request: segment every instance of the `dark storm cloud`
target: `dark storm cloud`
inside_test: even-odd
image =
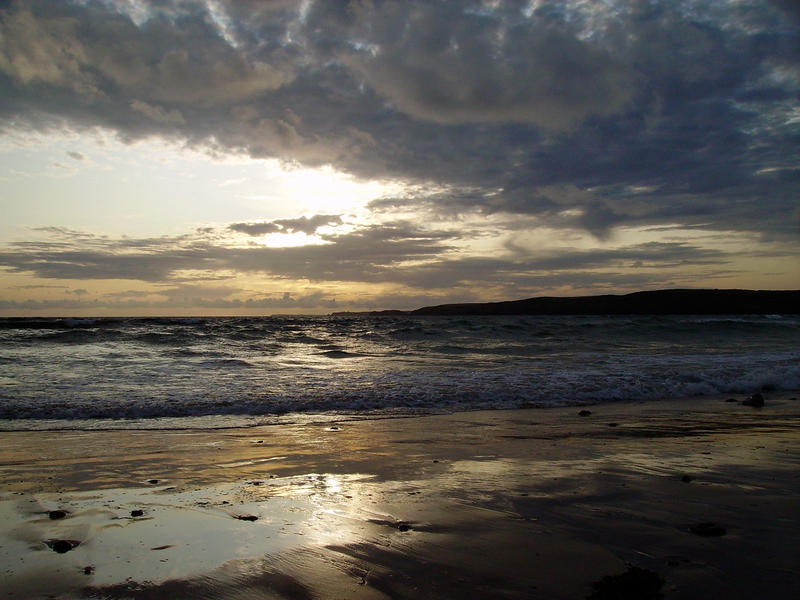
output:
[[[373,89],[404,113],[421,120],[444,124],[505,122],[530,123],[549,129],[562,130],[589,116],[618,113],[629,100],[633,88],[632,73],[627,65],[600,47],[577,37],[575,31],[544,18],[539,20],[532,35],[529,19],[520,13],[521,3],[501,4],[495,11],[475,10],[480,6],[451,1],[438,3],[354,3],[345,16],[335,3],[317,3],[311,14],[317,43],[328,43],[335,48],[342,61]],[[332,40],[331,27],[337,36]]]
[[[470,212],[523,215],[553,227],[587,230],[602,239],[620,225],[681,224],[719,230],[757,232],[771,238],[796,238],[800,125],[797,120],[800,59],[794,4],[780,0],[702,3],[694,0],[639,2],[480,2],[476,0],[425,2],[203,2],[116,3],[108,2],[10,2],[0,9],[0,120],[16,127],[106,127],[131,140],[154,134],[205,146],[314,165],[328,164],[365,178],[389,177],[445,189],[429,196],[418,193],[373,205],[384,210],[394,206],[433,211],[444,217]],[[255,235],[269,233],[273,224],[237,224],[239,232]]]

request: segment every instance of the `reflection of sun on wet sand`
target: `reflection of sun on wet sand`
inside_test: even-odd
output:
[[[418,418],[289,425],[222,431],[17,432],[0,435],[0,569],[3,597],[191,598],[611,598],[635,590],[635,598],[753,597],[793,597],[800,591],[798,580],[800,518],[796,506],[800,442],[800,402],[773,394],[762,409],[714,398],[663,403],[602,405],[581,417],[576,409],[481,412]]]

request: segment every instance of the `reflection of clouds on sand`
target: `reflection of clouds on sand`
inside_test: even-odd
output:
[[[358,534],[352,525],[367,521],[352,517],[356,509],[336,510],[346,480],[358,481],[359,476],[310,475],[282,480],[274,485],[232,484],[175,493],[163,488],[115,489],[88,493],[21,495],[0,497],[0,514],[4,526],[0,535],[0,564],[4,565],[5,590],[32,593],[57,593],[78,585],[110,586],[129,580],[159,582],[177,578],[189,578],[214,569],[233,559],[284,553],[304,546],[352,542]],[[52,552],[44,540],[74,539],[81,544],[64,555]],[[55,507],[67,510],[67,518],[51,521],[47,512]],[[36,584],[37,574],[50,574],[46,583]],[[240,520],[242,516],[258,516],[256,521]],[[87,567],[93,572],[76,578]],[[142,510],[142,516],[132,517],[131,512]],[[357,494],[348,494],[348,502]]]

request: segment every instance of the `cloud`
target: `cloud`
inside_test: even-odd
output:
[[[69,156],[75,160],[79,161],[84,160],[85,156],[81,153],[76,151],[68,151],[67,154]]]
[[[342,52],[342,61],[373,89],[403,112],[418,119],[445,124],[474,123],[530,123],[549,130],[564,130],[593,115],[609,115],[621,112],[629,101],[634,90],[634,77],[631,69],[600,46],[580,38],[564,24],[498,8],[495,14],[482,16],[478,13],[466,14],[457,2],[437,5],[414,3],[380,3],[355,13],[359,16],[351,22],[342,39],[358,40],[358,52]],[[329,8],[318,5],[320,23],[331,20]],[[389,21],[404,24],[404,29],[390,27]]]
[[[303,278],[315,281],[369,281],[370,275],[380,275],[385,280],[389,269],[404,261],[431,258],[447,250],[448,233],[423,230],[406,221],[373,226],[345,234],[325,234],[320,237],[328,244],[285,248],[224,246],[210,240],[214,233],[156,238],[112,238],[55,227],[39,230],[50,235],[50,239],[12,243],[5,251],[0,251],[0,267],[19,273],[34,273],[40,278],[84,280],[121,279],[149,282],[167,282],[181,280],[184,272],[199,273],[196,278],[204,279],[219,272],[263,273],[282,278]]]
[[[107,2],[10,2],[0,9],[0,128],[108,128],[127,141],[156,135],[223,153],[243,153],[311,166],[329,165],[362,178],[400,180],[412,191],[371,205],[385,213],[421,211],[438,219],[456,219],[466,214],[519,216],[553,228],[585,230],[606,241],[618,227],[680,224],[723,231],[754,232],[769,238],[796,239],[799,223],[793,216],[799,184],[797,122],[800,57],[791,2],[721,1],[699,11],[694,0],[535,3],[446,0],[439,2],[183,2],[133,3]],[[231,230],[254,236],[283,231],[316,232],[316,222],[234,223]],[[152,264],[141,274],[160,279],[165,274]]]
[[[336,310],[341,307],[366,308],[360,304],[338,302],[336,298],[324,292],[314,291],[304,294],[293,294],[288,292],[277,295],[258,295],[244,299],[227,297],[224,293],[216,294],[213,288],[209,288],[204,291],[197,287],[193,293],[182,293],[180,288],[172,289],[165,299],[157,299],[161,293],[144,293],[134,290],[112,294],[107,294],[100,298],[91,299],[87,298],[75,299],[66,298],[42,300],[0,300],[0,310],[29,311],[57,310],[66,311],[93,311],[110,310],[151,314],[153,310],[214,309],[212,310],[238,312],[244,309],[249,311],[296,310]]]
[[[312,236],[320,227],[324,226],[339,225],[343,223],[340,215],[326,215],[322,214],[309,217],[305,216],[294,219],[286,219],[274,221],[275,224],[281,226],[286,232],[302,232]]]
[[[259,236],[272,233],[288,233],[301,232],[311,236],[322,226],[338,225],[342,224],[341,215],[322,215],[304,216],[293,219],[282,219],[269,222],[245,223],[232,223],[227,229],[252,236]]]
[[[189,304],[225,301],[243,291],[238,287],[206,284],[219,274],[260,274],[274,280],[305,280],[316,283],[339,283],[392,284],[420,290],[457,290],[462,297],[466,289],[497,286],[511,290],[524,290],[544,281],[622,281],[626,276],[642,282],[669,279],[668,271],[691,268],[707,277],[730,268],[729,254],[684,242],[649,242],[599,250],[574,248],[543,250],[527,249],[510,244],[505,254],[493,256],[463,256],[453,251],[460,233],[423,229],[409,222],[395,222],[362,227],[346,234],[329,233],[321,235],[325,245],[276,248],[261,246],[226,246],[202,237],[184,236],[143,239],[95,237],[85,233],[50,229],[52,239],[35,242],[19,242],[0,254],[0,267],[19,273],[32,273],[44,279],[83,280],[135,280],[164,285],[150,292],[137,292],[139,297],[156,294]]]
[[[168,112],[163,108],[159,106],[150,104],[139,100],[134,100],[130,102],[132,109],[146,116],[157,123],[180,125],[185,124],[185,120],[182,115],[177,109],[173,109]]]
[[[258,223],[234,223],[229,226],[229,230],[246,234],[254,237],[272,233],[276,233],[282,231],[282,229],[278,224],[271,222],[262,222]]]

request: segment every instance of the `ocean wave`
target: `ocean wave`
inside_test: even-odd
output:
[[[409,409],[435,411],[451,411],[559,406],[623,400],[657,400],[666,398],[724,394],[748,394],[762,390],[800,390],[800,367],[795,362],[744,372],[735,368],[695,370],[682,369],[673,364],[646,372],[634,368],[609,371],[597,368],[550,369],[535,376],[523,371],[481,372],[459,370],[376,374],[335,378],[336,385],[328,378],[303,386],[291,387],[275,378],[271,389],[242,385],[238,378],[228,381],[218,376],[203,387],[186,380],[182,387],[173,383],[160,389],[156,379],[149,392],[130,388],[118,397],[101,388],[90,394],[79,386],[69,391],[14,398],[12,387],[0,385],[0,419],[44,419],[151,418],[214,415],[276,415],[338,411],[364,412]],[[219,372],[253,368],[252,364],[242,360],[218,360],[199,363],[196,367]]]
[[[250,362],[241,359],[225,358],[220,359],[204,360],[198,364],[199,367],[212,368],[250,368],[255,366]]]
[[[123,333],[117,330],[74,329],[67,329],[69,330],[45,333],[40,335],[35,338],[28,338],[26,341],[30,343],[40,342],[51,343],[76,344],[92,344],[105,342],[119,339],[125,336]]]
[[[95,319],[71,326],[62,319],[24,319],[31,327],[6,327],[10,319],[0,320],[0,416],[8,423],[22,419],[153,419],[224,415],[253,415],[263,417],[291,414],[311,415],[331,411],[368,414],[396,411],[444,411],[552,406],[621,400],[656,400],[680,396],[751,393],[765,387],[778,390],[800,390],[800,318],[743,317],[743,322],[689,317],[527,317],[329,318],[325,317],[184,319],[162,318]]]

